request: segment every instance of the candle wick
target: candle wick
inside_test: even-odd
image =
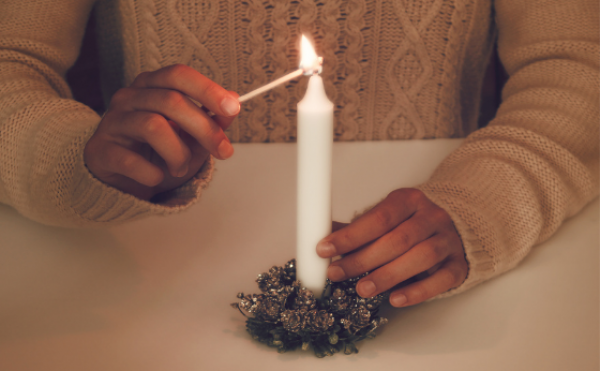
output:
[[[320,75],[322,71],[323,58],[321,57],[317,57],[312,65],[307,67],[303,68],[304,72],[304,75],[308,76],[315,75]]]

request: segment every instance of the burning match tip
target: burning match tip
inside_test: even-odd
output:
[[[323,58],[321,57],[317,57],[313,63],[312,65],[306,66],[302,66],[301,64],[300,68],[304,71],[304,75],[309,76],[314,75],[321,74],[322,70]]]
[[[301,66],[297,70],[279,78],[242,96],[238,98],[238,102],[242,103],[271,89],[288,81],[303,75],[309,76],[321,74],[322,70],[323,58],[318,56],[311,65],[307,66],[299,65]]]

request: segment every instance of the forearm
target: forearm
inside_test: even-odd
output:
[[[0,161],[0,202],[7,203],[29,218],[48,224],[66,226],[96,225],[129,220],[152,214],[166,214],[177,211],[193,203],[210,178],[212,162],[208,162],[190,182],[166,195],[160,204],[143,201],[100,182],[87,169],[83,160],[83,150],[101,118],[88,107],[73,100],[64,76],[76,59],[84,29],[93,1],[44,1],[14,2],[3,4],[0,13]]]
[[[597,3],[586,1],[574,3],[549,2],[543,5],[507,0],[496,2],[497,19],[499,30],[499,52],[510,78],[503,92],[503,102],[496,117],[487,128],[477,131],[439,167],[431,179],[420,187],[430,199],[450,213],[463,240],[470,271],[465,283],[454,292],[462,291],[517,265],[532,247],[551,236],[565,219],[574,214],[598,194],[598,40]]]

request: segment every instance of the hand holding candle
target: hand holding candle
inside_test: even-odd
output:
[[[400,307],[417,304],[436,296],[460,285],[465,279],[469,269],[461,239],[448,213],[428,199],[422,191],[410,187],[393,191],[381,202],[350,224],[343,227],[320,241],[317,250],[320,256],[327,258],[339,255],[345,256],[330,265],[327,276],[334,282],[342,281],[371,272],[357,282],[356,291],[360,296],[368,298],[391,289],[390,302],[393,306]]]

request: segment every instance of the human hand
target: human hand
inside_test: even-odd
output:
[[[103,182],[139,198],[147,200],[160,193],[180,186],[195,175],[211,154],[220,159],[228,159],[233,153],[233,148],[224,131],[239,113],[240,107],[236,93],[228,91],[190,67],[183,65],[173,65],[151,72],[144,72],[138,75],[130,87],[118,90],[112,98],[107,111],[95,132],[86,145],[84,152],[84,160],[90,172]],[[200,108],[192,99],[201,104]]]
[[[466,279],[468,268],[462,242],[448,214],[432,202],[420,190],[407,188],[394,191],[372,209],[350,224],[334,226],[335,231],[317,244],[317,252],[320,257],[327,258],[345,254],[341,259],[331,263],[327,272],[329,280],[340,281],[355,277],[369,271],[371,273],[359,280],[356,287],[357,293],[363,297],[371,297],[390,289],[395,288],[390,295],[390,304],[397,307],[413,305],[424,301],[459,285]]]

